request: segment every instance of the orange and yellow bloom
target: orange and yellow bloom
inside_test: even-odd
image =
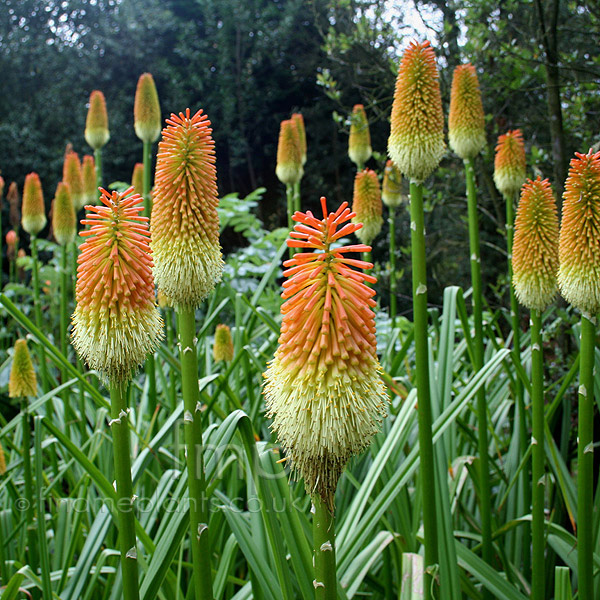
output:
[[[155,84],[151,73],[143,73],[139,78],[137,85],[134,104],[134,127],[137,137],[144,142],[151,143],[157,140],[161,131],[161,117],[159,100]]]
[[[356,235],[361,242],[365,244],[370,245],[375,238],[380,232],[383,224],[381,193],[381,189],[377,175],[372,169],[364,169],[356,174],[354,184],[352,211],[355,215],[352,220],[353,223],[362,223],[362,227],[356,231]]]
[[[105,98],[102,92],[98,90],[93,90],[90,96],[89,103],[89,107],[86,119],[86,125],[84,134],[86,141],[94,150],[102,148],[109,140],[110,134],[108,127],[108,118]]]
[[[518,192],[525,181],[526,177],[526,165],[525,150],[522,133],[518,130],[509,130],[506,134],[499,136],[496,148],[493,177],[496,186],[501,193],[506,197],[512,198]]]
[[[600,311],[600,152],[593,153],[591,150],[586,154],[577,153],[570,163],[569,175],[565,183],[563,198],[562,217],[559,241],[559,261],[558,282],[561,295],[575,307],[593,317]]]
[[[74,241],[76,233],[76,216],[74,207],[71,198],[69,186],[64,182],[60,182],[57,187],[52,206],[52,226],[53,234],[57,242],[63,246],[68,244]]]
[[[115,192],[109,193],[102,189],[101,206],[88,206],[89,213],[83,223],[91,228],[80,233],[86,240],[81,246],[78,261],[76,292],[76,307],[73,316],[72,342],[79,355],[91,368],[96,369],[112,383],[125,382],[131,375],[131,370],[141,365],[147,354],[155,350],[162,335],[162,320],[155,304],[155,300],[147,218],[139,215],[143,211],[142,198],[130,189],[122,194]]]
[[[353,108],[352,114],[350,118],[350,128],[348,154],[351,160],[357,167],[362,168],[372,155],[371,140],[369,126],[364,107],[362,104],[356,104]]]
[[[13,359],[9,379],[9,397],[14,398],[18,398],[33,397],[37,395],[37,380],[35,372],[27,346],[26,339],[20,339],[15,342]]]
[[[89,155],[84,155],[81,169],[83,182],[83,195],[82,206],[89,204],[96,204],[98,200],[99,194],[97,183],[95,163],[93,156]]]
[[[385,168],[382,189],[382,200],[384,204],[389,207],[397,207],[401,205],[403,200],[402,191],[402,177],[401,173],[395,164],[391,160],[387,160]]]
[[[281,121],[277,153],[276,175],[281,182],[287,185],[292,185],[299,182],[303,175],[302,154],[300,138],[297,125],[292,119]]]
[[[31,235],[37,235],[45,226],[47,222],[41,182],[37,173],[33,172],[27,175],[25,181],[23,191],[21,224],[24,230]]]
[[[513,283],[515,294],[520,303],[531,310],[543,311],[555,298],[557,290],[558,250],[558,221],[556,205],[549,181],[538,177],[535,181],[529,180],[523,185],[515,222],[515,229],[512,253]]]
[[[304,478],[307,493],[318,493],[331,508],[338,480],[349,458],[367,447],[386,413],[387,394],[380,376],[381,368],[377,359],[373,308],[375,291],[364,283],[374,283],[376,279],[360,270],[372,268],[372,264],[349,257],[349,253],[370,252],[370,247],[362,244],[337,248],[337,240],[356,232],[362,225],[349,222],[355,216],[344,202],[335,213],[328,213],[325,200],[321,198],[323,218],[318,220],[310,211],[294,213],[293,219],[297,222],[287,245],[304,250],[285,262],[287,280],[284,284],[281,332],[278,349],[265,374],[265,393],[268,417],[273,418],[272,427],[294,470]]]
[[[302,113],[293,113],[291,119],[296,125],[297,130],[298,134],[299,145],[301,157],[301,162],[303,166],[306,163],[307,157],[307,146],[306,133],[304,121]]]
[[[76,212],[85,206],[86,196],[84,186],[84,182],[81,165],[78,154],[72,151],[65,156],[63,167],[63,181],[68,184],[72,201]]]

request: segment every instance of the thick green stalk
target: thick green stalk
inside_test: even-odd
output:
[[[111,424],[117,500],[117,512],[120,548],[120,558],[122,573],[123,596],[124,600],[139,600],[139,595],[136,537],[135,530],[135,519],[133,510],[133,488],[131,474],[130,441],[127,400],[127,385],[123,383],[111,383],[110,387],[111,407]]]
[[[532,379],[532,394],[531,398],[532,412],[532,541],[532,575],[531,600],[545,600],[544,589],[545,584],[544,553],[544,453],[544,405],[543,382],[543,360],[541,326],[541,315],[539,311],[532,309],[531,315]]]
[[[23,455],[24,490],[25,510],[28,550],[29,548],[29,563],[34,572],[37,568],[36,535],[34,528],[34,507],[33,484],[30,449],[31,449],[31,437],[30,418],[27,399],[23,398],[21,404]]]
[[[288,228],[290,231],[293,229],[294,223],[292,219],[292,215],[294,214],[294,208],[295,204],[294,199],[294,188],[292,184],[286,184],[287,207],[288,223]],[[292,259],[295,251],[291,246],[289,249],[289,258]]]
[[[313,583],[315,590],[315,600],[337,600],[337,584],[335,550],[335,536],[334,515],[319,495],[315,494],[312,498],[314,507],[313,524],[313,536],[315,579]]]
[[[395,327],[396,307],[396,295],[397,291],[396,272],[396,262],[395,223],[395,207],[389,206],[389,213],[388,221],[389,225],[389,249],[390,271],[390,315],[392,322],[392,327]]]
[[[293,187],[294,191],[294,211],[298,213],[301,209],[301,204],[300,181],[299,181],[295,183]]]
[[[483,366],[484,347],[483,342],[482,307],[482,287],[479,231],[477,209],[477,204],[473,163],[470,159],[464,159],[465,169],[468,206],[469,240],[472,287],[472,300],[475,334],[474,345],[475,371],[479,371]],[[480,470],[479,475],[481,525],[482,529],[482,558],[490,565],[492,561],[491,492],[489,472],[487,408],[485,389],[482,385],[477,393],[478,447]],[[491,597],[488,592],[484,592],[484,599]]]
[[[102,149],[98,148],[94,150],[94,158],[96,173],[96,179],[97,187],[103,187],[102,184]]]
[[[413,309],[418,407],[419,441],[421,470],[420,479],[422,488],[425,558],[426,568],[438,563],[438,550],[435,496],[435,473],[432,434],[432,417],[429,381],[428,338],[427,285],[423,196],[423,185],[411,182],[410,188],[412,266]],[[431,579],[427,574],[424,589],[431,589]]]
[[[196,600],[212,600],[212,577],[210,560],[211,554],[209,543],[209,519],[203,459],[202,428],[199,390],[198,383],[198,367],[195,337],[195,310],[189,307],[179,307],[178,312],[178,327],[182,381],[182,391],[184,406],[184,427],[190,510],[190,521],[193,574]]]
[[[68,250],[65,244],[61,249],[60,286],[60,346],[62,354],[67,358],[68,341],[67,336],[68,322],[69,318],[68,309],[67,289],[68,283]],[[69,428],[69,421],[71,417],[70,400],[69,389],[63,391],[65,422],[65,431],[68,436]],[[62,384],[68,379],[68,372],[63,368],[61,372]]]
[[[593,419],[594,397],[594,380],[593,376],[596,332],[595,318],[583,314],[581,321],[580,364],[580,378],[578,412],[578,463],[577,476],[578,520],[577,527],[579,600],[593,600],[594,595],[593,586],[593,526],[593,456]]]
[[[32,278],[34,302],[34,315],[35,323],[38,328],[42,329],[42,319],[40,301],[39,271],[37,247],[37,237],[31,234],[30,241],[30,245],[32,260]],[[44,346],[37,344],[36,349],[40,366],[40,372],[42,383],[42,388],[45,394],[49,391],[48,377],[45,352]],[[52,403],[49,404],[49,413],[52,414]]]

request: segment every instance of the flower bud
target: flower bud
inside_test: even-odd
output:
[[[33,397],[37,395],[37,381],[36,376],[27,346],[26,339],[18,339],[15,344],[13,358],[9,380],[9,398],[18,398]]]
[[[131,184],[134,188],[134,192],[143,196],[144,176],[144,167],[143,163],[136,163],[133,170]]]
[[[144,142],[151,143],[157,140],[161,131],[161,117],[159,100],[155,84],[151,73],[144,73],[139,78],[136,90],[134,106],[134,126],[137,137]]]
[[[303,116],[301,113],[293,113],[291,119],[295,124],[297,129],[298,135],[300,152],[301,156],[301,162],[303,166],[306,162],[307,158],[307,146],[305,126]]]
[[[21,223],[24,230],[31,235],[36,236],[45,226],[47,221],[41,183],[38,174],[33,172],[26,176],[23,192],[22,211],[22,216]]]
[[[382,201],[389,207],[399,207],[402,203],[402,176],[400,171],[394,163],[390,160],[388,160],[385,167],[382,190]]]
[[[218,324],[215,333],[213,351],[214,362],[229,361],[233,360],[234,350],[230,328],[226,325],[222,324]]]
[[[20,223],[20,211],[19,207],[20,203],[20,198],[17,184],[13,181],[10,185],[6,196],[9,203],[9,220],[12,227],[15,231],[19,229]]]
[[[287,185],[292,185],[299,182],[303,175],[302,159],[301,154],[300,141],[297,127],[292,119],[281,121],[277,155],[276,175],[281,182]]]
[[[59,245],[64,246],[74,241],[76,233],[76,216],[73,204],[71,200],[70,190],[68,184],[60,182],[57,187],[52,206],[52,228],[54,237]]]
[[[511,198],[518,192],[525,181],[526,177],[526,163],[524,143],[521,131],[517,129],[509,131],[506,134],[499,136],[496,148],[493,179],[497,188],[506,198]]]
[[[86,141],[94,150],[99,149],[107,143],[110,137],[108,126],[108,119],[105,99],[103,93],[98,90],[93,90],[90,96],[89,103],[89,107],[86,120],[85,137]]]
[[[81,164],[77,153],[71,151],[65,158],[63,165],[63,181],[69,185],[70,194],[73,205],[76,212],[85,206],[86,196],[84,192],[84,183]]]
[[[388,154],[405,177],[416,183],[422,183],[437,167],[445,151],[444,132],[444,121],[435,55],[428,41],[421,43],[412,42],[405,52],[401,61],[397,78],[391,117],[391,129],[388,145]]]
[[[98,201],[99,193],[97,185],[97,181],[95,163],[93,156],[89,155],[84,155],[81,171],[82,171],[83,189],[83,198],[82,202],[84,207],[87,204],[96,204]]]
[[[348,154],[351,160],[358,168],[362,168],[372,155],[372,151],[369,125],[364,108],[363,104],[357,104],[353,107],[353,111],[350,120],[350,128]]]
[[[381,193],[379,182],[376,173],[370,169],[365,169],[356,174],[354,184],[353,200],[352,211],[356,214],[352,219],[352,223],[362,223],[363,227],[356,231],[356,235],[362,243],[370,245],[375,238],[380,233],[383,223]]]
[[[17,253],[18,236],[14,230],[9,230],[5,237],[7,248],[7,258],[10,260],[15,260]]]

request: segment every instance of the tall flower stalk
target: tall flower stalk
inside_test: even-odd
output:
[[[83,200],[82,205],[84,206],[88,204],[97,204],[99,193],[97,183],[95,162],[93,156],[89,155],[84,155],[81,168],[83,183]]]
[[[137,600],[139,596],[133,489],[131,474],[129,423],[127,400],[127,386],[133,370],[142,364],[148,353],[154,352],[162,335],[162,321],[155,303],[147,217],[140,216],[142,199],[131,188],[122,194],[102,191],[101,206],[87,206],[89,213],[83,223],[91,228],[80,233],[87,240],[81,245],[76,291],[77,304],[73,316],[72,342],[79,355],[90,367],[99,371],[108,383],[111,399],[111,418],[109,425],[112,433],[117,502],[116,510],[118,522],[124,600]]]
[[[485,144],[484,115],[478,79],[473,65],[466,64],[456,67],[453,76],[449,117],[449,140],[451,148],[464,161],[467,196],[473,316],[474,324],[474,367],[476,371],[482,370],[484,360],[483,309],[480,244],[474,164],[474,160]],[[480,470],[479,490],[482,533],[482,554],[485,561],[491,564],[493,554],[492,543],[491,488],[489,473],[489,454],[487,408],[485,388],[481,386],[477,393],[478,447]]]
[[[93,90],[90,96],[89,103],[89,107],[86,119],[86,125],[84,134],[87,143],[93,148],[96,171],[97,182],[97,187],[102,187],[102,148],[110,140],[110,134],[108,126],[108,118],[104,94],[98,90]]]
[[[306,492],[311,495],[314,507],[313,532],[315,579],[314,583],[316,600],[333,600],[337,597],[335,556],[334,497],[339,478],[351,456],[358,454],[367,447],[386,413],[387,397],[376,352],[373,290],[364,283],[375,283],[375,278],[361,271],[373,265],[347,256],[351,252],[367,252],[371,249],[363,244],[336,248],[337,240],[359,230],[362,224],[348,222],[355,216],[344,202],[336,212],[327,212],[326,200],[321,198],[323,218],[318,220],[310,211],[294,214],[295,226],[287,245],[302,250],[285,263],[284,303],[281,308],[283,319],[278,349],[265,374],[265,393],[268,417],[273,418],[272,428],[288,458],[293,472],[303,478]]]
[[[212,580],[209,539],[209,514],[206,495],[202,437],[202,415],[198,382],[198,366],[195,333],[195,310],[213,289],[221,277],[223,266],[219,237],[218,202],[214,148],[209,120],[200,110],[192,116],[188,108],[185,113],[172,114],[162,132],[157,159],[155,192],[151,220],[152,242],[155,264],[154,270],[157,287],[176,308],[179,339],[184,409],[184,426],[190,509],[190,543],[192,551],[194,587],[196,600],[212,599]]]
[[[594,374],[596,335],[596,321],[600,306],[600,221],[598,216],[600,211],[600,152],[593,153],[591,149],[588,154],[576,153],[570,164],[569,175],[565,183],[559,244],[559,262],[558,281],[560,292],[565,299],[581,311],[581,327],[578,422],[578,451],[577,484],[578,513],[577,530],[579,600],[592,600],[594,596],[593,577],[594,528],[590,526],[594,517],[593,494],[594,445],[593,436],[594,404]]]
[[[545,495],[544,474],[545,441],[544,436],[544,391],[542,328],[542,312],[554,299],[557,293],[558,245],[558,222],[556,205],[549,182],[538,177],[535,181],[528,180],[522,189],[516,218],[512,261],[513,265],[513,284],[518,300],[531,311],[532,390],[531,399],[532,425],[532,575],[531,600],[545,600],[545,569],[544,502]]]
[[[423,200],[423,182],[437,167],[445,151],[443,127],[444,123],[438,77],[434,53],[428,42],[420,43],[413,42],[403,55],[397,78],[391,117],[391,129],[388,145],[388,153],[403,175],[410,180],[413,305],[418,405],[419,439],[425,551],[425,567],[430,567],[438,563],[438,550],[435,493],[435,470],[432,437],[432,419],[429,376],[428,345],[427,281]],[[428,574],[424,589],[430,589],[430,576]]]
[[[292,113],[291,120],[295,123],[298,135],[298,143],[300,152],[302,168],[305,164],[307,159],[307,146],[306,133],[303,115],[300,113]],[[301,178],[293,185],[294,193],[294,211],[301,211],[301,195],[300,188]]]

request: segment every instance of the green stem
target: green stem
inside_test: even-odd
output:
[[[80,382],[79,387],[79,396],[80,418],[79,425],[82,440],[85,439],[86,423],[87,420],[86,415],[86,410],[85,393],[83,387]],[[74,300],[76,300],[76,291],[78,247],[77,243],[73,241],[71,246],[72,250],[72,262],[71,269],[72,267],[71,287]],[[84,369],[81,361],[77,356],[77,363],[79,372],[83,373]]]
[[[68,301],[67,297],[68,277],[68,250],[65,244],[61,249],[60,286],[60,347],[62,353],[66,359],[68,355],[67,337],[68,323],[69,316],[68,313]],[[69,421],[71,417],[70,400],[69,390],[65,390],[63,394],[65,421],[65,431],[68,436],[69,430]],[[64,383],[68,378],[68,374],[64,367],[61,371],[61,382]]]
[[[578,521],[577,528],[579,600],[592,600],[594,596],[593,585],[593,522],[593,449],[594,363],[596,330],[595,319],[583,314],[581,321],[580,365],[580,377],[578,413],[578,464],[577,475]]]
[[[189,493],[191,540],[193,572],[196,600],[212,600],[212,577],[210,560],[211,554],[209,543],[209,520],[203,459],[202,427],[198,381],[198,367],[195,337],[195,310],[190,307],[178,307],[178,327],[182,381],[182,391],[184,406],[184,430]]]
[[[315,512],[313,518],[313,536],[315,579],[313,583],[315,590],[315,600],[337,600],[337,584],[335,550],[335,535],[334,516],[327,505],[317,493],[312,498]]]
[[[163,316],[167,337],[167,344],[168,348],[174,348],[173,319],[173,315],[170,308],[166,307],[163,311]],[[173,412],[176,408],[177,401],[176,392],[176,383],[175,370],[169,365],[169,393],[171,409]]]
[[[38,328],[42,329],[42,318],[40,301],[39,271],[37,245],[37,236],[31,235],[30,240],[30,244],[32,260],[32,276],[34,303],[34,313],[35,323]],[[49,391],[48,377],[46,361],[45,350],[42,345],[37,345],[37,353],[40,366],[40,372],[42,383],[42,388],[45,394]],[[53,405],[50,400],[49,407],[49,414],[53,413]]]
[[[288,230],[292,231],[294,224],[292,218],[293,213],[294,215],[294,190],[293,185],[287,183],[286,187],[287,205],[288,226]],[[289,259],[293,258],[295,249],[290,247],[289,250]]]
[[[472,299],[475,334],[474,346],[475,372],[479,371],[483,366],[484,347],[483,341],[482,306],[482,287],[479,232],[474,168],[471,159],[464,159],[468,206],[469,240],[472,289]],[[491,565],[493,555],[492,544],[491,510],[491,492],[489,472],[487,407],[485,389],[482,385],[477,393],[478,447],[480,469],[479,476],[481,524],[482,532],[482,556],[487,563]],[[484,600],[491,597],[489,592],[484,591]]]
[[[34,527],[34,507],[33,484],[30,450],[31,446],[31,438],[30,417],[28,407],[27,399],[23,398],[21,404],[22,426],[23,457],[23,461],[25,508],[25,512],[27,528],[27,540],[29,552],[29,564],[35,573],[37,568],[36,537]]]
[[[110,386],[111,408],[111,424],[117,500],[117,514],[119,531],[120,557],[122,572],[123,596],[124,600],[139,600],[137,556],[135,521],[133,510],[133,488],[131,474],[130,441],[127,401],[127,384],[112,382]]]
[[[294,184],[293,188],[294,192],[294,211],[297,212],[301,211],[301,204],[300,181],[299,181]]]
[[[396,262],[395,217],[395,207],[389,206],[389,213],[388,221],[389,225],[389,249],[390,271],[390,315],[392,322],[392,328],[395,327],[396,309],[396,295],[397,291],[396,272]]]
[[[426,568],[438,564],[438,552],[435,493],[435,474],[432,436],[432,417],[429,382],[428,339],[427,284],[423,198],[423,185],[411,181],[410,190],[412,264],[413,309],[418,407],[420,462],[421,467],[420,480],[422,488],[425,559]],[[426,575],[424,590],[431,590],[431,575]]]
[[[531,314],[532,323],[531,329],[532,363],[532,394],[531,398],[532,412],[532,551],[532,575],[531,600],[545,600],[544,589],[545,584],[544,553],[544,452],[544,405],[543,382],[543,360],[541,326],[541,315],[539,311],[532,309]]]
[[[96,173],[96,179],[97,187],[102,187],[102,149],[98,148],[94,150],[94,158]]]

